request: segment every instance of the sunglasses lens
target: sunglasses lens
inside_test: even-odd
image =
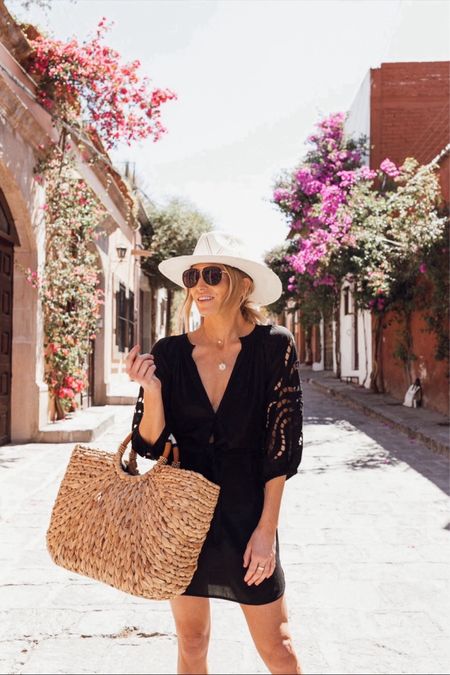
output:
[[[201,273],[205,282],[209,285],[214,286],[220,283],[222,276],[222,270],[218,267],[213,266],[209,267],[205,267]],[[189,268],[183,272],[182,278],[184,286],[187,288],[193,288],[197,283],[200,277],[200,270],[193,268]]]
[[[194,268],[191,268],[184,271],[182,277],[183,283],[185,287],[190,288],[194,287],[198,281],[200,274],[198,270]]]
[[[220,283],[222,276],[222,270],[218,267],[207,267],[203,269],[203,277],[207,284],[213,286],[217,285]]]

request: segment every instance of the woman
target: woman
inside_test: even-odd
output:
[[[129,377],[141,385],[132,425],[132,446],[140,456],[158,459],[171,433],[179,444],[181,467],[199,472],[221,486],[218,504],[191,583],[183,594],[170,601],[178,638],[178,673],[208,673],[207,654],[210,630],[210,597],[226,599],[240,603],[257,650],[271,673],[302,673],[288,629],[284,574],[280,562],[277,526],[284,482],[296,473],[302,454],[302,395],[295,344],[291,333],[284,327],[265,324],[253,303],[265,305],[275,301],[281,293],[281,281],[269,268],[243,254],[240,241],[225,233],[212,232],[201,235],[192,256],[175,257],[162,262],[158,268],[172,281],[187,288],[184,309],[185,326],[194,301],[201,316],[201,325],[196,330],[157,340],[150,354],[139,355],[137,345],[127,354],[126,369]]]

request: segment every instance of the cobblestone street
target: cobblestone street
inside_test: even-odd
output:
[[[447,673],[450,662],[449,608],[450,511],[446,494],[449,482],[448,459],[434,453],[422,444],[320,392],[304,382],[305,414],[305,447],[300,473],[286,484],[280,528],[281,555],[287,579],[287,599],[296,647],[305,673]],[[0,551],[1,571],[0,600],[0,673],[174,673],[176,669],[176,639],[168,603],[142,600],[56,567],[45,548],[45,535],[52,506],[72,448],[73,444],[12,445],[0,447]],[[267,673],[253,647],[239,605],[212,599],[213,630],[210,651],[210,673]],[[114,450],[131,428],[132,406],[116,406],[116,425],[90,445]]]

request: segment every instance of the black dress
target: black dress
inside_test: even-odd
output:
[[[154,446],[147,443],[139,433],[139,424],[143,414],[143,388],[140,389],[132,424],[132,446],[139,455],[157,459],[161,454],[168,436],[172,433],[179,445],[181,467],[199,472],[222,487],[208,535],[199,556],[198,567],[184,595],[221,598],[245,604],[258,605],[274,601],[283,594],[285,586],[284,574],[280,563],[278,533],[276,533],[276,567],[274,573],[260,584],[248,586],[244,579],[247,569],[243,567],[243,557],[248,541],[259,521],[263,506],[265,482],[277,476],[286,475],[288,479],[297,473],[302,454],[303,399],[296,348],[292,333],[282,326],[256,324],[252,332],[240,339],[242,345],[220,404],[215,413],[208,397],[192,354],[194,347],[186,333],[159,339],[152,349],[156,367],[156,375],[161,381],[166,425]]]

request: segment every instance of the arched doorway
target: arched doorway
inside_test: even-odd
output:
[[[12,337],[13,315],[13,276],[14,244],[19,243],[10,210],[2,191],[0,189],[0,446],[11,442],[11,391],[12,369]]]

